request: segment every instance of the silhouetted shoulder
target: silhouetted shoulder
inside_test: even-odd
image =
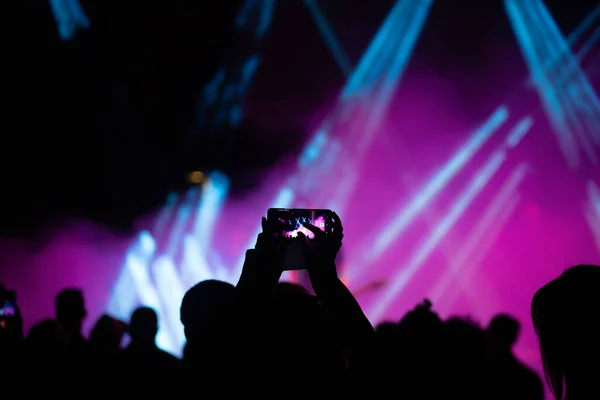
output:
[[[175,356],[163,350],[159,349],[158,348],[157,357],[157,361],[166,365],[173,366],[177,366],[180,364],[181,360]]]

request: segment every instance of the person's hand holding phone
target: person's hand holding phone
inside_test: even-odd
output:
[[[262,229],[258,236],[256,244],[254,249],[247,250],[245,260],[241,277],[237,287],[247,292],[252,291],[255,295],[268,296],[275,287],[278,282],[283,271],[283,260],[285,253],[285,241],[280,238],[277,234],[278,230],[277,221],[269,220],[263,216],[261,223]]]
[[[302,225],[315,236],[311,239],[307,238],[302,232],[297,233],[303,242],[303,253],[306,260],[308,272],[313,286],[333,280],[337,280],[337,269],[335,263],[336,256],[342,246],[343,232],[342,222],[337,214],[334,211],[331,215],[331,229],[329,233],[325,232],[318,227],[311,224]]]
[[[304,238],[304,254],[306,258],[309,275],[313,289],[325,311],[338,330],[340,342],[346,348],[348,360],[353,363],[356,359],[358,364],[369,365],[374,330],[355,298],[338,277],[335,262],[336,256],[342,245],[343,231],[341,220],[337,214],[333,212],[331,216],[331,228],[327,234],[317,227],[310,225],[303,226],[315,235],[313,239]]]

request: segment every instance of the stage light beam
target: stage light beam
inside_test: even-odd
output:
[[[399,83],[422,29],[433,0],[428,0],[416,2],[411,0],[398,0],[392,9],[343,89],[335,107],[315,134],[318,138],[309,142],[301,159],[301,166],[296,173],[289,178],[287,186],[295,189],[294,195],[300,208],[306,199],[315,204],[323,204],[343,215],[347,201],[358,182],[355,166],[359,165],[375,135],[389,106],[391,98]],[[325,188],[319,187],[318,194],[314,186],[325,173],[336,183]]]
[[[597,185],[593,181],[589,181],[587,186],[588,198],[588,204],[585,213],[588,223],[596,242],[599,252],[600,250],[600,190]]]
[[[131,276],[138,294],[141,305],[147,306],[155,309],[159,317],[159,323],[163,326],[167,327],[168,323],[165,317],[164,308],[159,294],[155,287],[149,272],[149,264],[155,253],[156,249],[156,243],[149,232],[143,231],[138,236],[137,240],[127,252],[125,258],[124,268]],[[168,351],[172,351],[177,349],[173,338],[165,328],[158,331],[157,340],[158,346]],[[117,317],[126,321],[131,317],[124,312],[129,309],[127,314],[133,311],[134,305],[130,304],[125,304],[126,307],[119,307],[113,310],[118,311]],[[124,300],[124,294],[118,291],[112,293],[113,298],[109,304],[114,307]],[[118,285],[115,289],[124,289]],[[110,314],[111,308],[108,309]]]
[[[475,131],[465,145],[437,172],[411,201],[408,205],[402,207],[390,223],[386,225],[374,241],[370,251],[366,255],[364,262],[371,262],[386,251],[389,247],[415,218],[421,212],[430,204],[433,200],[466,165],[476,153],[509,117],[509,112],[506,106],[500,106],[480,128]]]
[[[373,65],[382,52],[384,46],[388,44],[393,31],[398,22],[402,17],[403,9],[407,6],[407,2],[402,0],[398,0],[388,15],[364,54],[345,86],[340,96],[342,101],[344,101],[353,96],[360,93],[361,88],[370,83],[366,78],[368,73],[374,68]]]
[[[411,57],[419,36],[423,28],[430,8],[434,0],[421,0],[413,11],[404,35],[400,44],[396,51],[396,55],[390,68],[386,71],[385,78],[381,83],[382,87],[381,91],[376,98],[375,102],[370,112],[365,134],[363,137],[363,144],[359,148],[367,145],[371,139],[367,136],[372,134],[379,127],[384,116],[388,108],[392,96],[396,91],[404,71]]]
[[[159,329],[169,330],[171,339],[171,348],[164,349],[178,356],[181,356],[185,338],[183,327],[180,321],[180,317],[179,312],[182,300],[186,290],[181,283],[177,270],[172,260],[167,255],[162,255],[156,259],[152,265],[152,273],[162,301],[163,308],[160,316],[163,322],[159,327]]]
[[[63,41],[69,41],[75,38],[78,29],[88,29],[90,26],[90,22],[82,8],[78,0],[50,0],[51,9],[57,24],[59,35]]]
[[[379,321],[385,314],[398,295],[413,277],[423,263],[429,258],[431,254],[452,228],[479,194],[486,186],[488,182],[500,168],[505,160],[507,153],[503,150],[499,150],[492,155],[482,169],[478,171],[471,180],[462,195],[458,197],[452,206],[450,211],[440,222],[429,237],[424,242],[406,264],[394,270],[391,282],[386,286],[386,290],[376,303],[374,307],[368,315],[372,321]]]
[[[431,291],[430,298],[434,304],[453,301],[453,295],[461,291],[456,289],[450,294],[451,300],[445,297],[447,290],[452,286],[456,286],[455,280],[463,281],[465,275],[474,268],[487,252],[495,240],[495,236],[490,233],[500,231],[518,204],[519,196],[517,192],[519,186],[529,170],[528,164],[522,164],[515,169],[504,183],[471,232],[468,237],[455,255],[436,285]],[[483,242],[488,244],[482,247]]]
[[[196,236],[200,247],[204,249],[209,246],[211,237],[217,220],[228,192],[229,186],[229,180],[226,175],[218,171],[213,171],[203,186],[202,189],[200,204],[196,217],[194,228],[194,233]]]
[[[165,253],[169,256],[173,258],[177,250],[185,233],[192,211],[195,207],[193,206],[194,200],[199,191],[194,188],[188,190],[185,195],[183,203],[179,207],[177,211],[174,223],[168,238]]]
[[[541,0],[527,3],[536,21],[545,31],[545,41],[555,56],[562,54],[564,58],[560,64],[566,71],[558,74],[559,81],[564,82],[559,78],[566,78],[565,84],[555,84],[555,88],[563,93],[565,105],[571,111],[574,130],[578,133],[585,152],[593,163],[597,163],[597,158],[592,146],[589,136],[599,138],[597,127],[600,123],[600,102],[589,80],[581,68],[576,56],[572,54],[568,43],[563,36],[548,10]],[[597,40],[593,33],[584,47]],[[585,55],[585,48],[578,53]],[[587,124],[591,117],[591,125]]]
[[[534,120],[531,116],[526,116],[519,120],[511,130],[508,134],[506,139],[506,143],[509,148],[513,148],[517,146],[523,139],[528,132],[532,128]]]
[[[505,0],[505,8],[518,41],[522,52],[528,65],[534,83],[542,100],[548,116],[554,128],[559,144],[567,162],[572,168],[576,168],[580,162],[575,141],[570,131],[565,113],[560,101],[554,89],[543,62],[537,54],[535,41],[530,30],[530,24],[526,21],[523,10],[521,10],[519,1],[514,0]]]
[[[535,85],[541,98],[548,117],[553,126],[555,134],[566,161],[571,168],[579,168],[581,164],[580,149],[584,153],[588,160],[595,164],[599,162],[591,141],[599,141],[597,127],[600,122],[600,101],[594,92],[589,81],[581,69],[577,60],[571,52],[569,42],[563,37],[547,9],[541,0],[522,2],[515,0],[505,0],[505,7],[522,52],[527,62]],[[581,35],[589,20],[593,20],[588,18],[570,37]],[[557,60],[548,65],[543,60]]]
[[[337,64],[341,70],[345,77],[349,76],[352,69],[351,64],[346,55],[341,45],[338,41],[325,16],[315,0],[304,0],[304,2],[312,16],[322,36]]]

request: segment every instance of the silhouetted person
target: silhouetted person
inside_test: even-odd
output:
[[[344,381],[348,379],[343,349],[336,331],[337,326],[327,315],[316,297],[302,292],[306,289],[298,285],[279,284],[274,292],[274,298],[267,302],[265,309],[265,318],[261,326],[257,326],[254,341],[257,345],[257,354],[249,359],[250,365],[248,369],[254,372],[253,380],[263,388],[270,386],[279,390],[287,390],[291,387],[295,387],[302,381],[300,390],[319,393],[325,391],[333,394],[340,390]]]
[[[63,290],[56,296],[55,303],[55,308],[56,318],[67,335],[69,352],[77,355],[88,350],[87,341],[84,337],[82,331],[83,322],[87,314],[85,307],[85,303],[83,293],[78,289],[67,288]]]
[[[579,265],[566,270],[561,276],[544,286],[534,295],[532,303],[532,318],[539,340],[546,377],[556,399],[576,400],[600,398],[600,389],[597,382],[600,372],[600,267],[592,265]]]
[[[522,399],[541,400],[544,396],[542,383],[537,375],[514,357],[512,349],[518,338],[520,325],[518,321],[507,315],[497,315],[490,323],[487,330],[488,338],[488,374],[487,381],[488,399]]]
[[[124,378],[125,367],[124,363],[123,354],[120,345],[127,328],[124,322],[115,319],[107,315],[102,315],[95,325],[90,334],[89,346],[91,358],[93,365],[90,371],[92,379],[97,378],[101,380],[107,379],[112,380]]]
[[[83,323],[87,314],[85,306],[84,296],[81,290],[72,288],[68,288],[61,291],[55,298],[55,307],[56,319],[61,326],[67,338],[67,351],[66,362],[72,374],[76,376],[86,375],[90,365],[90,350],[88,341],[84,337],[82,331]]]
[[[431,382],[439,379],[440,369],[440,344],[442,333],[442,322],[437,314],[431,310],[431,303],[426,300],[406,314],[399,323],[384,323],[378,326],[377,331],[378,364],[374,382],[374,386],[384,394],[401,387],[403,395],[407,398],[436,398],[444,396],[437,396],[441,385],[432,385]]]
[[[468,399],[477,400],[485,398],[485,353],[486,335],[484,330],[476,324],[468,319],[454,317],[444,322],[443,329],[444,334],[443,341],[443,380],[434,379],[432,383],[436,381],[442,385],[447,393],[460,396],[461,399]]]
[[[36,378],[46,376],[56,376],[62,374],[65,366],[65,358],[68,348],[68,342],[66,334],[62,327],[56,320],[46,319],[34,325],[29,331],[27,337],[27,344],[29,352],[30,371]]]
[[[186,292],[181,304],[180,315],[187,341],[185,346],[183,360],[186,374],[193,385],[199,376],[214,384],[230,382],[233,375],[232,354],[233,350],[232,327],[234,322],[233,307],[235,300],[235,287],[228,283],[216,280],[206,280],[195,285]]]
[[[43,357],[47,356],[64,355],[68,347],[68,343],[66,334],[62,327],[57,321],[50,319],[45,319],[34,325],[29,331],[27,337],[27,343],[30,350],[33,354]]]
[[[249,345],[244,349],[247,353],[243,361],[252,377],[250,381],[260,393],[260,388],[276,390],[293,387],[296,395],[300,393],[341,395],[340,390],[351,387],[363,387],[364,368],[373,366],[369,363],[375,332],[355,299],[337,276],[336,257],[342,244],[343,230],[339,217],[333,212],[332,219],[335,228],[327,234],[311,224],[303,226],[314,234],[311,240],[301,233],[295,239],[284,238],[279,234],[281,227],[276,219],[262,218],[262,231],[258,236],[255,248],[247,251],[242,274],[236,288],[242,317],[246,326],[253,327],[253,331],[241,335]],[[278,285],[290,249],[299,251],[304,260],[315,296],[307,295],[304,289],[288,284]]]
[[[172,383],[178,376],[181,372],[180,367],[180,360],[174,356],[158,348],[156,344],[156,336],[158,332],[158,317],[155,311],[148,307],[140,307],[133,312],[131,318],[129,326],[129,332],[131,340],[125,351],[125,356],[127,367],[127,373],[132,379],[159,382],[167,382]]]

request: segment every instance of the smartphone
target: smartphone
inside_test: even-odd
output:
[[[282,230],[279,234],[287,238],[295,238],[301,232],[310,239],[314,238],[314,234],[303,226],[305,224],[310,224],[317,227],[326,233],[330,233],[332,228],[332,211],[325,209],[293,209],[273,208],[268,210],[267,216],[269,220],[278,220],[281,224]]]
[[[325,209],[273,209],[268,210],[267,216],[269,220],[277,220],[281,225],[281,231],[275,233],[279,236],[292,239],[298,236],[298,233],[301,232],[310,239],[314,239],[314,234],[302,225],[309,224],[316,226],[327,234],[331,232],[332,228],[332,211]],[[303,254],[302,243],[296,242],[291,242],[287,247],[284,259],[283,264],[285,270],[299,270],[308,268],[307,262]]]
[[[13,291],[6,291],[2,297],[0,305],[0,329],[7,328],[9,325],[11,319],[15,317],[16,311],[16,293]]]
[[[11,300],[5,300],[0,309],[0,319],[5,319],[10,318],[15,316],[16,304],[17,303]]]

